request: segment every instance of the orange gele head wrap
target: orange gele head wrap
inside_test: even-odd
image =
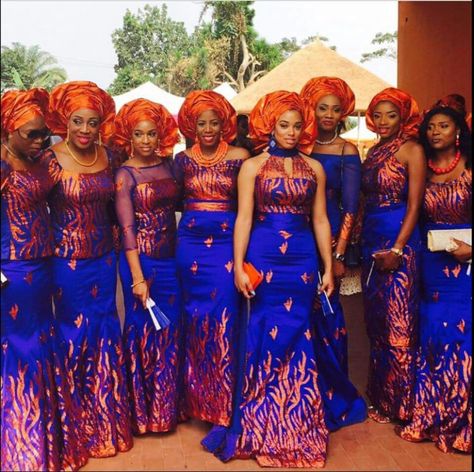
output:
[[[44,89],[40,88],[35,88],[25,91],[15,90],[11,90],[4,93],[1,98],[1,133],[3,139],[8,135],[38,116],[44,117],[47,113],[49,96],[48,92]]]
[[[417,136],[421,118],[418,106],[415,100],[408,93],[396,88],[391,87],[383,90],[373,97],[368,107],[366,114],[366,123],[368,128],[373,132],[377,132],[373,119],[374,108],[382,101],[387,101],[392,103],[399,109],[401,121],[400,130],[400,134],[407,138],[413,138]]]
[[[254,142],[256,151],[260,150],[269,143],[270,137],[280,116],[284,113],[290,110],[296,110],[301,114],[303,121],[303,127],[297,147],[304,152],[310,152],[316,138],[317,132],[314,110],[309,104],[305,103],[297,93],[285,91],[276,91],[263,96],[257,103],[250,114],[249,123],[249,133],[250,139]]]
[[[449,107],[453,109],[459,113],[464,117],[469,129],[471,130],[472,120],[472,114],[467,112],[465,104],[465,99],[462,95],[458,94],[450,94],[440,99],[434,104],[433,108],[436,106],[444,106]]]
[[[197,90],[189,93],[181,107],[178,116],[178,122],[181,133],[187,138],[194,141],[196,140],[196,124],[199,116],[204,112],[208,110],[214,110],[217,114],[222,122],[222,139],[228,143],[232,142],[236,137],[237,132],[236,115],[236,111],[228,101],[220,94],[216,92],[208,90]]]
[[[115,117],[115,104],[111,96],[92,82],[86,81],[74,81],[61,84],[55,87],[50,94],[49,108],[47,118],[47,124],[53,134],[63,137],[67,136],[68,121],[74,111],[85,108],[93,110],[99,114],[101,122],[100,127],[100,135],[102,140],[106,142],[110,139],[114,132],[113,122]]]
[[[317,103],[324,97],[330,95],[334,95],[338,97],[341,103],[342,114],[341,119],[343,119],[350,115],[354,110],[355,106],[355,96],[352,90],[344,80],[334,77],[321,76],[310,79],[303,87],[300,94],[302,98],[314,108],[316,108]]]
[[[164,157],[172,155],[174,145],[179,141],[178,127],[173,117],[167,109],[162,105],[149,100],[140,98],[127,103],[121,107],[115,118],[115,128],[114,143],[118,146],[124,148],[129,155],[131,154],[131,142],[133,130],[139,122],[147,120],[152,122],[156,125],[159,143],[158,144],[157,154]]]

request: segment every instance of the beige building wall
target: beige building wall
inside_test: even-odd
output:
[[[439,98],[450,93],[459,93],[465,97],[468,111],[472,111],[472,48],[471,44],[472,30],[472,5],[470,1],[398,1],[398,87],[413,95],[422,109],[426,108]]]

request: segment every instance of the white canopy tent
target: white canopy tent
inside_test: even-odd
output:
[[[162,89],[156,85],[150,82],[147,82],[123,94],[113,97],[116,107],[116,112],[127,102],[140,98],[144,98],[162,105],[174,116],[176,117],[184,100],[184,97],[180,97],[172,94]]]
[[[361,116],[358,120],[358,126],[355,127],[346,132],[341,134],[341,137],[352,142],[369,141],[376,141],[377,139],[376,134],[369,130],[366,126],[365,118]]]
[[[224,82],[212,90],[214,91],[221,94],[222,95],[229,101],[237,95],[237,93],[228,82]]]

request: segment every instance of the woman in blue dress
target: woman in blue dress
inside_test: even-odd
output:
[[[331,227],[334,272],[336,283],[336,288],[330,300],[334,313],[325,315],[318,302],[316,318],[316,341],[321,358],[319,379],[324,399],[327,425],[330,430],[364,420],[366,416],[366,407],[365,402],[348,378],[348,357],[347,334],[343,310],[339,297],[340,282],[345,273],[344,257],[358,211],[361,176],[361,164],[357,148],[340,137],[339,133],[343,125],[343,121],[355,108],[355,95],[344,80],[333,77],[316,77],[307,82],[301,92],[301,96],[315,111],[318,127],[318,135],[310,155],[320,162],[326,174],[327,181],[326,185],[327,211]]]
[[[463,241],[455,240],[443,250],[432,252],[427,247],[427,233],[431,230],[447,230],[466,229],[472,232],[472,163],[471,136],[463,115],[449,107],[437,106],[427,113],[420,128],[420,140],[428,158],[428,178],[425,193],[422,217],[423,233],[423,246],[421,254],[421,277],[420,334],[414,393],[415,397],[410,422],[402,427],[397,428],[397,433],[403,438],[410,441],[433,440],[438,448],[445,452],[459,451],[472,452],[472,299],[471,270],[472,246]]]
[[[237,354],[237,323],[239,316],[240,298],[233,284],[233,266],[232,241],[237,204],[237,176],[243,161],[249,157],[248,151],[242,148],[229,145],[236,136],[236,112],[226,99],[216,92],[208,91],[194,91],[187,96],[179,112],[178,120],[180,129],[184,136],[196,144],[175,156],[174,171],[183,193],[183,214],[179,224],[176,259],[183,293],[186,329],[186,353],[184,371],[184,411],[188,416],[215,424],[228,425],[232,415],[232,398],[235,385]]]
[[[176,222],[175,212],[180,191],[172,173],[172,149],[179,139],[177,124],[169,112],[161,105],[145,99],[138,99],[123,105],[115,119],[115,143],[126,151],[129,158],[116,172],[115,179],[116,189],[115,204],[122,237],[122,249],[119,265],[125,304],[125,317],[123,338],[132,415],[132,427],[135,434],[170,431],[176,427],[178,420],[179,375],[181,360],[181,302],[175,262]],[[157,331],[147,310],[146,300],[152,299],[171,322],[170,326]]]
[[[55,241],[55,250],[53,260],[54,298],[56,322],[65,342],[66,365],[72,376],[74,388],[80,397],[83,416],[76,428],[81,435],[91,457],[108,457],[130,449],[133,443],[130,421],[129,399],[126,384],[126,373],[116,301],[117,268],[113,240],[114,157],[108,148],[102,145],[101,139],[107,140],[112,135],[115,106],[111,96],[91,82],[75,81],[56,86],[51,93],[47,123],[53,133],[66,139],[49,148],[45,154],[49,160],[49,172],[55,183],[49,198]]]
[[[413,393],[419,297],[419,267],[420,235],[418,225],[419,213],[423,195],[426,170],[423,148],[415,141],[420,120],[417,104],[411,96],[399,89],[387,88],[379,93],[372,99],[367,111],[366,118],[368,128],[380,135],[380,142],[370,149],[362,167],[362,189],[364,196],[364,215],[361,240],[363,253],[362,276],[365,318],[370,345],[369,372],[367,394],[370,401],[369,416],[377,422],[387,423],[393,420],[409,420],[413,399]]]
[[[322,167],[317,161],[301,154],[300,150],[311,148],[316,132],[314,112],[296,93],[281,91],[264,96],[256,105],[250,116],[250,134],[259,149],[267,145],[266,151],[244,163],[238,179],[239,207],[234,236],[235,284],[246,299],[250,299],[249,313],[243,318],[239,374],[233,418],[230,428],[214,427],[201,444],[222,460],[254,457],[261,466],[284,467],[321,467],[325,464],[328,436],[318,378],[318,360],[314,345],[313,302],[318,289],[319,271],[315,235],[323,264],[319,288],[330,296],[334,288],[332,269],[330,226],[326,213],[325,176]],[[245,259],[265,276],[252,299],[253,288],[243,266]]]
[[[1,97],[1,267],[2,277],[1,302],[1,471],[76,470],[87,462],[87,452],[77,436],[76,425],[80,417],[79,401],[70,392],[69,376],[62,359],[57,353],[60,336],[55,330],[52,306],[52,282],[51,257],[55,246],[47,203],[47,197],[54,184],[48,173],[47,161],[39,153],[44,142],[50,136],[44,120],[48,105],[48,91],[36,88],[26,91],[8,91]]]

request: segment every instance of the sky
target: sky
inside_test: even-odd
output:
[[[51,1],[1,0],[1,45],[9,46],[13,42],[19,42],[27,46],[36,45],[55,56],[60,66],[66,69],[69,80],[90,80],[107,89],[115,77],[114,66],[116,59],[111,37],[113,31],[122,26],[122,19],[127,9],[135,13],[147,3],[159,6],[166,2],[169,16],[176,21],[182,21],[190,33],[197,24],[203,5],[202,1],[177,0],[164,2],[120,1],[67,0]],[[350,1],[289,1],[257,0],[254,4],[255,13],[254,26],[260,36],[273,44],[285,37],[294,37],[299,41],[317,34],[329,38],[328,44],[336,46],[338,53],[358,64],[362,53],[369,52],[376,48],[370,42],[378,32],[393,32],[397,30],[398,12],[397,0]],[[361,65],[392,85],[396,85],[396,61],[385,59],[377,59]]]

